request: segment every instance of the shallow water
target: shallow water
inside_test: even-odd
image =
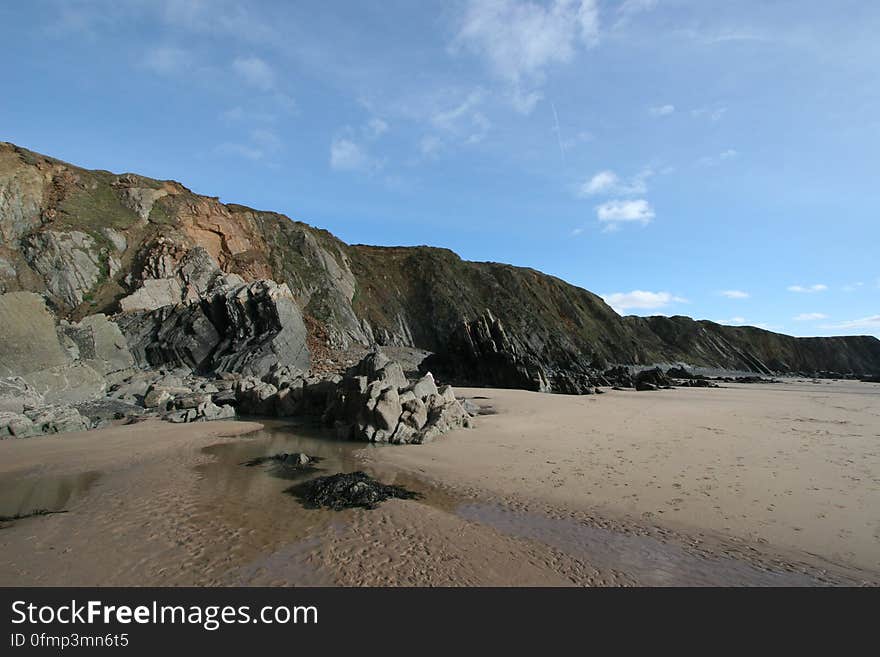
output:
[[[90,471],[73,475],[38,477],[29,477],[4,481],[0,481],[0,516],[9,518],[27,515],[38,511],[55,512],[63,511],[78,500],[85,496],[91,486],[100,476],[99,472]]]
[[[503,533],[544,543],[583,560],[596,568],[620,571],[633,576],[640,585],[653,586],[813,586],[822,583],[802,573],[769,571],[758,568],[747,562],[723,556],[709,557],[693,553],[676,544],[662,541],[652,537],[633,534],[591,526],[574,520],[554,518],[540,514],[516,511],[494,504],[464,504],[456,512],[463,518],[489,525]]]

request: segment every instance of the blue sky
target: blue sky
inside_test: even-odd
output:
[[[38,0],[0,3],[5,90],[0,100],[0,138],[85,166],[179,180],[195,191],[290,216],[327,229],[351,243],[447,246],[468,259],[507,262],[539,269],[601,294],[623,314],[674,314],[756,325],[797,335],[880,334],[880,5],[871,2],[632,0],[301,2]]]

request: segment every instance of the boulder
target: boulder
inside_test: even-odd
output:
[[[228,419],[234,419],[236,415],[235,409],[230,405],[218,406],[210,401],[206,401],[193,408],[187,408],[166,413],[163,417],[166,421],[177,423],[185,423],[201,421],[210,421]]]
[[[274,415],[277,401],[277,388],[271,384],[259,380],[254,377],[247,377],[236,383],[236,406],[240,413],[255,415]]]
[[[92,427],[92,423],[71,406],[46,406],[25,413],[39,434],[57,433],[88,430]]]
[[[659,367],[640,371],[634,378],[634,384],[637,391],[657,390],[663,388],[671,388],[672,381],[669,378]]]
[[[438,390],[433,377],[431,373],[429,372],[412,385],[411,390],[416,398],[422,399],[433,394],[437,394]]]
[[[323,417],[325,423],[334,427],[339,438],[400,444],[424,442],[452,429],[470,426],[470,417],[456,398],[451,386],[442,386],[438,389],[431,375],[426,375],[412,385],[396,376],[397,370],[383,353],[374,352],[367,355],[359,363],[348,370],[329,399]],[[404,384],[396,385],[390,381]]]
[[[25,377],[34,372],[67,365],[72,361],[59,341],[55,326],[55,319],[46,307],[45,301],[39,295],[29,292],[13,292],[0,295],[0,377],[18,376]]]
[[[96,314],[87,317],[78,323],[61,321],[58,328],[61,335],[69,341],[68,351],[73,358],[82,362],[104,375],[134,367],[134,360],[129,350],[128,345],[118,325],[102,314]]]
[[[31,408],[43,405],[44,401],[43,396],[37,392],[37,390],[21,377],[5,377],[0,379],[0,412],[5,411],[16,413],[22,413],[25,408]]]
[[[22,414],[8,411],[0,411],[0,439],[13,437],[16,438],[22,438],[40,434],[41,432],[28,417]]]

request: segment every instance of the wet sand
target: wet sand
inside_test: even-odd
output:
[[[478,428],[449,434],[429,446],[375,447],[333,441],[308,424],[223,422],[181,426],[155,422],[58,437],[0,441],[0,515],[8,516],[43,508],[66,512],[0,523],[0,585],[635,585],[692,584],[797,585],[878,583],[880,577],[880,385],[822,382],[637,393],[617,391],[594,397],[573,397],[498,390],[458,390],[498,413],[478,418]],[[245,460],[280,451],[302,451],[323,457],[318,475],[358,469],[421,494],[418,500],[390,500],[375,510],[305,510],[286,490],[297,481],[276,476],[267,467],[244,467]]]

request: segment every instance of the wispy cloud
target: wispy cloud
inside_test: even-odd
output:
[[[477,143],[483,140],[489,132],[492,125],[481,109],[485,94],[481,89],[476,89],[467,94],[467,96],[455,104],[435,111],[431,114],[429,121],[436,129],[456,135],[466,143]]]
[[[343,171],[351,171],[364,170],[368,168],[370,164],[370,159],[363,148],[352,140],[345,138],[338,138],[331,141],[330,152],[330,165],[334,170]]]
[[[283,149],[283,142],[274,131],[263,128],[259,128],[250,131],[245,140],[225,142],[216,147],[216,152],[222,154],[233,155],[254,161],[266,160],[280,153]]]
[[[644,194],[647,190],[647,181],[656,174],[652,168],[645,168],[635,175],[628,181],[622,180],[614,171],[608,170],[599,171],[581,184],[576,190],[577,196],[584,197],[603,195],[611,195],[624,196]]]
[[[690,113],[693,118],[707,119],[712,122],[716,122],[721,120],[727,112],[728,108],[724,106],[713,106],[709,107],[703,107],[692,109]]]
[[[623,17],[630,17],[640,13],[649,11],[655,8],[658,4],[658,0],[625,0],[618,6],[617,13]]]
[[[687,299],[665,291],[656,292],[640,290],[635,290],[628,292],[618,292],[601,296],[617,313],[631,309],[650,310],[664,308],[670,305],[680,303],[688,303]]]
[[[389,124],[381,118],[375,117],[368,121],[365,127],[365,133],[370,138],[377,138],[389,130]]]
[[[249,56],[247,57],[237,57],[232,64],[232,69],[245,83],[262,91],[271,91],[275,86],[275,74],[272,68],[267,62],[260,58],[255,56]]]
[[[651,115],[656,116],[665,116],[673,114],[675,111],[675,106],[671,104],[662,104],[664,105],[651,106],[648,110]]]
[[[792,285],[787,288],[788,291],[798,293],[814,293],[826,291],[828,288],[828,286],[824,284],[816,284],[807,286],[797,285]]]
[[[750,297],[750,294],[747,292],[739,290],[724,290],[718,293],[730,299],[746,299]]]
[[[820,328],[829,329],[841,329],[845,330],[856,329],[866,329],[880,331],[880,315],[871,316],[834,324],[825,325]]]
[[[822,313],[814,312],[812,313],[801,313],[792,318],[796,321],[815,321],[829,318],[828,315]]]
[[[571,61],[578,47],[595,45],[599,36],[599,12],[596,0],[553,0],[548,6],[523,0],[470,0],[463,15],[458,33],[452,44],[453,52],[464,49],[483,57],[494,74],[509,85],[511,102],[519,112],[530,113],[542,96],[540,89],[550,66]]]
[[[145,54],[144,61],[144,65],[152,71],[161,75],[177,75],[183,73],[191,67],[192,63],[192,56],[189,51],[173,46],[161,46],[152,49]]]
[[[645,226],[655,218],[655,211],[645,199],[637,200],[612,200],[597,206],[596,211],[599,222],[606,225],[606,230],[611,231],[617,230],[621,224],[630,223],[640,223]]]
[[[732,149],[728,149],[716,155],[703,157],[696,163],[700,166],[709,167],[716,166],[726,161],[732,160],[739,155],[738,151]]]

